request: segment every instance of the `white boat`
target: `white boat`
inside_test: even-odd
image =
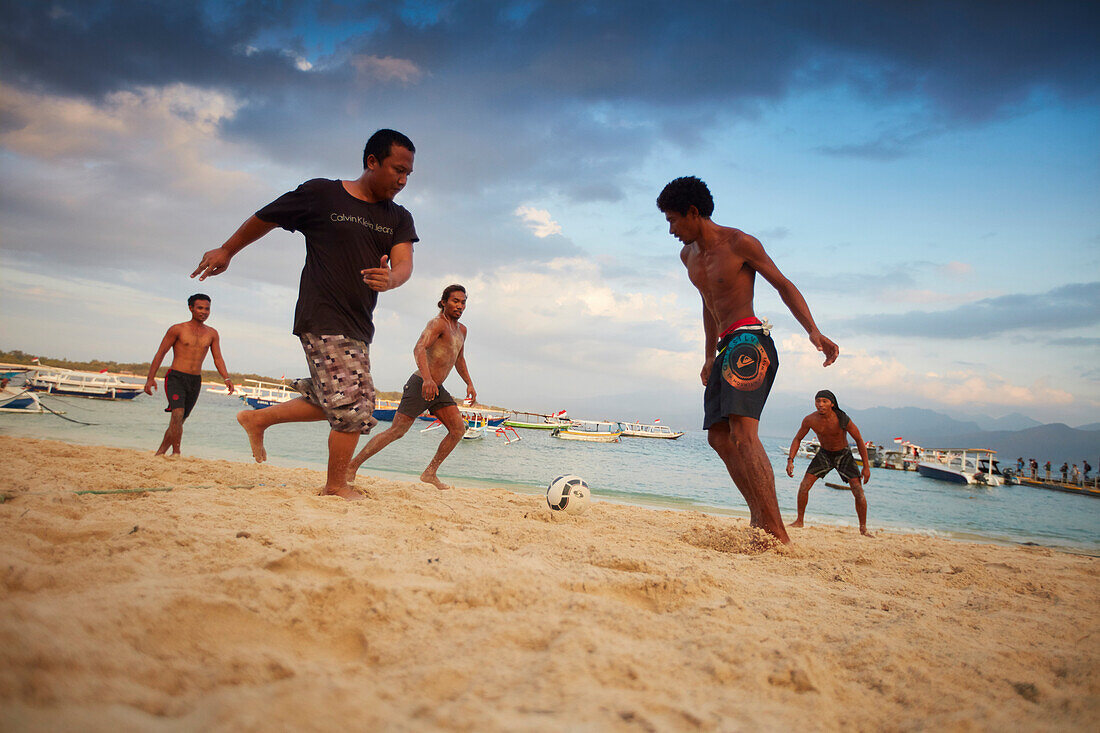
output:
[[[620,422],[622,429],[622,435],[628,437],[656,438],[669,439],[677,439],[685,434],[680,431],[674,431],[667,426],[656,424],[645,424],[638,422]]]
[[[809,459],[815,457],[820,448],[820,444],[816,438],[810,438],[802,441],[796,454],[799,457]]]
[[[285,384],[246,379],[243,384],[235,388],[235,394],[253,409],[260,409],[291,400],[302,395]]]
[[[487,422],[484,416],[475,415],[470,417],[464,416],[465,429],[462,440],[475,440],[483,438]],[[438,429],[443,427],[443,423],[437,418],[433,418],[433,422],[427,427],[421,430],[421,432],[426,432]]]
[[[16,387],[9,384],[0,389],[0,412],[22,414],[28,414],[41,413],[45,411],[35,394],[24,387]]]
[[[555,428],[551,433],[552,437],[568,440],[605,443],[618,443],[622,434],[621,426],[619,422],[575,420],[568,426]]]
[[[917,470],[921,476],[954,483],[999,486],[1004,484],[1004,477],[994,456],[996,451],[985,449],[953,449],[941,451],[927,451],[925,457],[917,465]]]
[[[132,399],[143,392],[144,384],[123,381],[116,374],[88,372],[52,367],[39,367],[27,373],[26,386],[32,390],[52,394],[116,400]]]
[[[567,414],[566,410],[562,410],[557,413],[549,414],[513,412],[503,421],[503,425],[515,428],[553,430],[560,428],[569,427],[572,423]]]

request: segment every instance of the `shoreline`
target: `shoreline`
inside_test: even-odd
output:
[[[16,729],[150,730],[295,728],[334,729],[355,720],[358,728],[408,730],[728,730],[734,728],[839,730],[958,729],[1088,729],[1100,715],[1100,641],[1093,630],[1100,619],[1100,562],[1044,547],[990,545],[886,532],[866,540],[857,531],[818,525],[792,531],[793,545],[774,548],[742,519],[598,501],[579,517],[550,512],[543,497],[497,489],[436,490],[417,483],[362,476],[357,484],[369,497],[355,503],[313,495],[323,482],[323,472],[186,457],[164,459],[140,451],[0,436],[8,470],[2,491],[15,498],[0,505],[0,727]]]

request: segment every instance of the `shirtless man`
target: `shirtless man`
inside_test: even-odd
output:
[[[235,388],[229,377],[222,357],[218,331],[204,324],[210,314],[210,296],[198,292],[187,300],[192,316],[190,321],[173,325],[167,331],[152,361],[144,391],[151,396],[156,389],[156,374],[169,348],[173,350],[172,364],[164,379],[164,390],[169,402],[165,412],[171,412],[170,422],[156,455],[164,455],[171,446],[173,453],[179,455],[184,422],[190,414],[200,393],[202,365],[209,350],[213,355],[215,367],[224,380],[231,395]]]
[[[799,488],[797,500],[797,519],[789,526],[802,527],[810,489],[817,479],[822,478],[834,469],[849,485],[853,494],[861,535],[872,536],[866,528],[867,504],[862,486],[870,481],[870,464],[866,446],[857,427],[838,406],[835,395],[830,390],[820,390],[815,397],[816,411],[805,417],[797,434],[791,444],[786,470],[788,476],[793,477],[793,461],[802,440],[811,429],[816,433],[820,447],[810,464]],[[848,434],[854,439],[858,447],[863,464],[862,477],[848,446]]]
[[[757,239],[737,229],[721,226],[711,220],[714,204],[706,184],[694,177],[681,177],[669,183],[657,199],[657,207],[664,213],[671,234],[684,244],[680,254],[691,281],[700,293],[703,301],[704,357],[701,379],[706,388],[704,425],[710,446],[717,452],[749,507],[752,526],[764,529],[785,544],[789,541],[777,503],[773,470],[758,436],[759,419],[778,367],[778,358],[768,328],[755,317],[753,306],[755,277],[757,272],[776,289],[817,350],[825,354],[824,367],[836,361],[839,347],[820,333],[801,293],[778,269]]]
[[[466,425],[454,400],[442,384],[453,367],[467,384],[466,399],[476,403],[476,393],[464,359],[464,344],[467,334],[467,328],[458,322],[466,306],[467,296],[463,286],[455,284],[445,288],[438,304],[441,312],[427,324],[414,348],[414,356],[418,370],[411,375],[404,386],[403,395],[391,427],[372,438],[358,455],[351,461],[348,472],[348,483],[353,485],[357,470],[364,462],[391,443],[405,435],[418,416],[427,408],[448,430],[431,461],[420,477],[421,481],[431,484],[442,490],[451,488],[439,479],[436,472],[441,464],[463,437]]]

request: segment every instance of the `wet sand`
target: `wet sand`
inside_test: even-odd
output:
[[[814,526],[791,530],[793,546],[773,548],[740,519],[596,502],[579,518],[551,513],[542,497],[493,489],[437,490],[424,484],[359,476],[367,500],[352,502],[315,495],[325,480],[321,472],[0,437],[5,469],[0,488],[0,730],[622,730],[1094,730],[1100,717],[1100,570],[1097,559],[1035,547],[1004,547],[882,532],[867,540],[854,529]]]

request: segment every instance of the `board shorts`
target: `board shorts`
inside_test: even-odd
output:
[[[860,470],[854,459],[850,450],[846,448],[834,451],[819,448],[806,471],[820,478],[824,478],[834,468],[844,481],[849,481],[860,476]]]
[[[309,366],[311,378],[295,379],[290,386],[303,395],[306,400],[322,409],[332,429],[338,432],[367,434],[378,421],[372,415],[375,405],[375,389],[370,370],[369,345],[363,341],[339,335],[317,335],[306,333],[299,335]]]
[[[201,374],[191,374],[169,369],[164,378],[164,391],[169,403],[164,411],[169,412],[182,408],[184,419],[189,416],[201,392]]]
[[[413,373],[404,386],[400,403],[397,412],[407,416],[415,418],[421,414],[427,409],[431,414],[435,415],[438,408],[449,406],[456,406],[456,402],[443,385],[438,385],[438,393],[434,400],[429,401],[424,399],[422,391],[423,385],[423,380],[419,373]]]
[[[709,376],[704,395],[704,419],[703,428],[707,429],[733,415],[759,419],[777,373],[779,362],[774,343],[766,329],[759,324],[740,328],[724,336],[718,343],[718,354]]]

